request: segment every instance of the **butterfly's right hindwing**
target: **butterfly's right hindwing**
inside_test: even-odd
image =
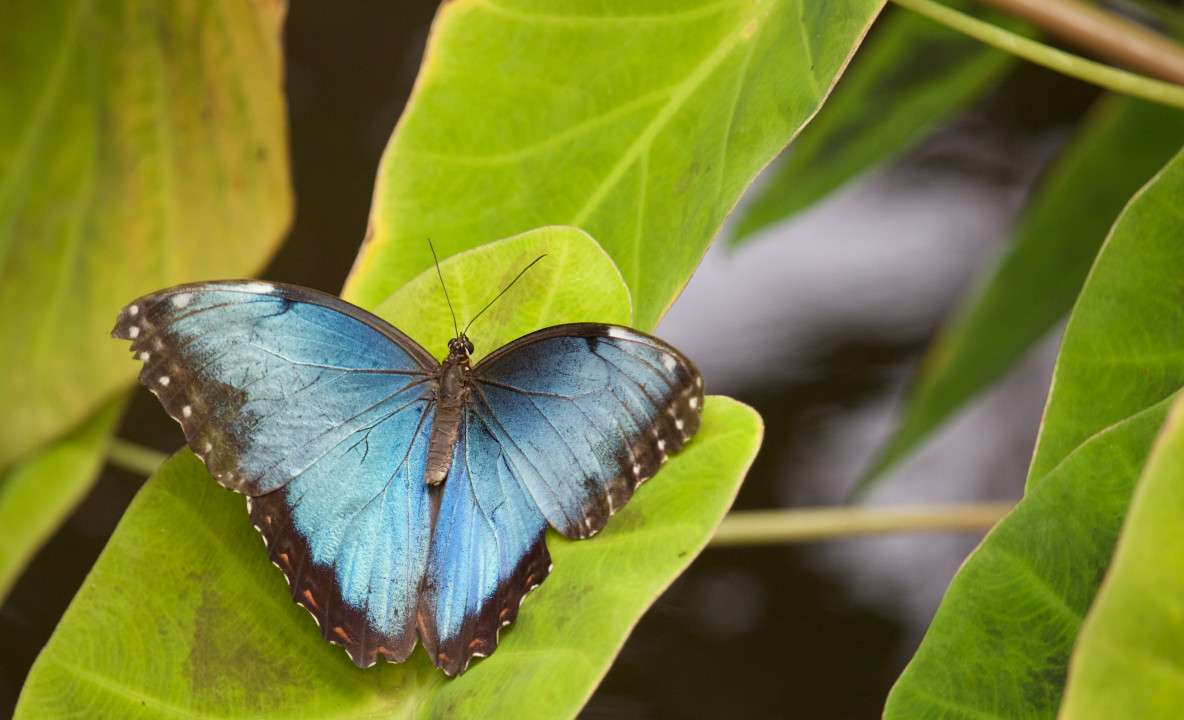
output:
[[[501,446],[476,413],[465,412],[447,479],[432,490],[442,496],[434,531],[420,614],[424,623],[421,633],[425,648],[435,664],[450,676],[464,671],[473,657],[490,655],[497,646],[499,629],[516,619],[522,599],[543,581],[552,568],[544,538],[545,520],[511,468]]]

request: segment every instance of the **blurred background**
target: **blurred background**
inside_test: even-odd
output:
[[[764,446],[739,495],[738,510],[842,503],[890,429],[904,390],[926,346],[980,267],[995,257],[1026,194],[1076,118],[1095,97],[1093,89],[1049,72],[1023,65],[995,90],[899,161],[863,176],[805,212],[735,247],[726,228],[657,332],[698,362],[712,393],[731,395],[755,407],[767,422]],[[752,548],[708,549],[644,617],[582,717],[591,718],[878,718],[885,696],[917,646],[949,580],[980,535],[948,533]],[[297,211],[290,238],[263,276],[338,293],[363,236],[377,164],[412,86],[437,3],[420,0],[359,0],[342,4],[293,2],[286,25],[287,80]],[[995,388],[961,414],[872,493],[870,503],[926,503],[1018,499],[1051,372],[1059,328]],[[0,717],[11,713],[24,676],[144,478],[109,468],[82,505],[35,559],[0,611]],[[171,453],[184,442],[152,396],[140,389],[120,436]]]

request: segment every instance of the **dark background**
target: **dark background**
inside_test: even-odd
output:
[[[582,716],[589,718],[878,718],[887,692],[915,648],[925,622],[911,621],[827,564],[829,544],[718,550],[709,548],[645,616]],[[364,233],[377,163],[412,85],[435,9],[435,2],[366,0],[346,3],[294,2],[287,22],[287,75],[297,212],[290,238],[264,276],[338,293]],[[727,391],[758,409],[768,425],[764,448],[740,494],[737,508],[777,508],[804,483],[821,419],[897,396],[938,321],[928,321],[886,340],[883,333],[831,332],[809,352],[796,354],[793,372],[772,372],[758,383],[708,376],[709,386]],[[910,156],[887,182],[946,182],[950,177],[971,178],[991,196],[1020,193],[1037,173],[1029,154],[1044,154],[1093,94],[1070,81],[1030,68],[1018,72],[1003,88]],[[143,479],[108,467],[91,494],[34,561],[0,612],[0,717],[12,712],[23,679]],[[140,389],[121,435],[170,452],[184,444],[179,431],[147,392]],[[1017,498],[1022,484],[1023,459],[1005,462],[994,495]],[[952,276],[943,303],[952,304],[967,277]],[[739,318],[753,308],[722,307]],[[1014,212],[1016,201],[1000,205],[999,213]],[[685,320],[671,332],[693,333]],[[975,538],[963,538],[960,553],[973,546]]]

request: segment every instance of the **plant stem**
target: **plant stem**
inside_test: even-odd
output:
[[[1135,97],[1184,109],[1184,87],[1113,68],[1048,46],[1012,33],[929,0],[893,0],[897,4],[976,39],[1042,66],[1099,86]]]
[[[950,531],[984,531],[992,527],[1012,509],[1014,503],[982,503],[978,504],[881,507],[838,507],[808,508],[772,511],[751,511],[733,512],[726,516],[710,542],[711,547],[768,544],[824,540],[882,533]]]
[[[714,547],[811,541],[896,532],[947,531],[979,531],[989,529],[1012,509],[1013,503],[983,503],[968,505],[941,505],[902,507],[832,507],[768,511],[744,511],[731,513],[724,518],[709,544]],[[108,460],[112,465],[146,476],[153,474],[167,458],[167,454],[117,438],[109,445]]]
[[[117,467],[146,476],[152,475],[167,458],[167,454],[117,438],[109,444],[107,461]]]
[[[1184,46],[1167,37],[1104,9],[1075,0],[979,0],[981,4],[988,5],[1024,20],[1073,45],[1154,77],[1184,86]]]

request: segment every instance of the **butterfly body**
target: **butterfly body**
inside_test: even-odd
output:
[[[463,672],[472,658],[490,654],[498,643],[498,630],[516,618],[521,601],[552,569],[544,538],[547,526],[570,538],[590,537],[698,429],[703,397],[703,381],[690,361],[660,340],[625,327],[589,323],[554,326],[521,337],[471,364],[472,344],[460,334],[443,363],[387,322],[337,298],[293,286],[242,280],[181,285],[139,298],[121,311],[112,336],[132,340],[132,351],[144,364],[140,377],[183,428],[190,445],[221,484],[248,497],[249,514],[290,585],[293,599],[311,612],[326,639],[344,646],[359,667],[372,665],[378,655],[401,663],[421,640],[434,663],[450,675]]]
[[[437,485],[445,480],[451,465],[452,455],[458,438],[464,405],[468,397],[468,376],[470,368],[470,354],[474,349],[472,343],[462,334],[449,343],[449,355],[442,364],[436,389],[436,412],[431,435],[425,480],[428,484]]]

